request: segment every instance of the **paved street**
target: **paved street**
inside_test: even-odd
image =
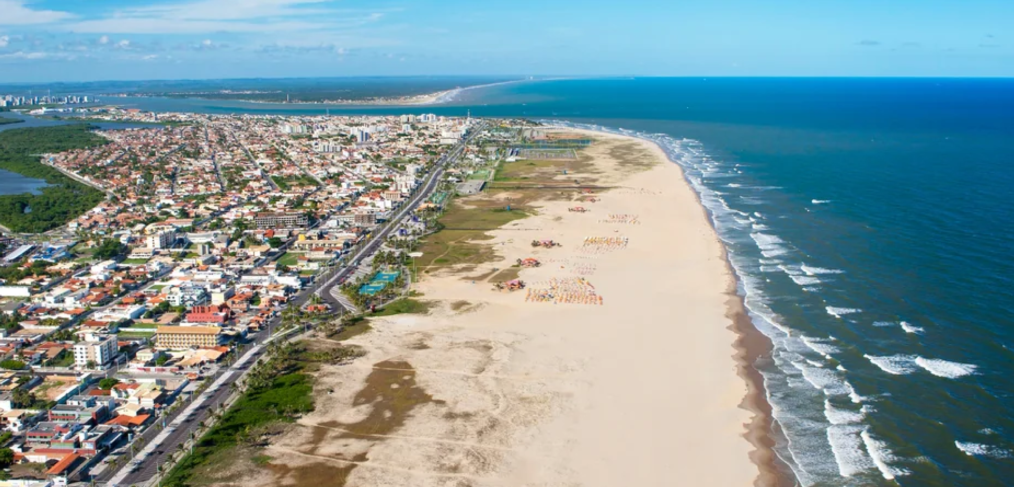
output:
[[[233,393],[231,385],[241,378],[265,351],[265,344],[281,320],[281,316],[277,316],[268,323],[267,328],[256,335],[252,344],[232,366],[223,370],[208,389],[194,398],[193,402],[170,418],[166,418],[167,427],[161,431],[151,426],[143,435],[145,441],[143,449],[136,456],[142,461],[136,468],[128,461],[129,453],[123,456],[123,461],[116,472],[111,469],[97,476],[95,480],[111,486],[139,485],[154,480],[158,466],[166,463],[179,446],[187,442],[202,420],[206,422],[214,408],[226,402]],[[290,302],[290,306],[302,307],[311,295],[317,295],[330,305],[335,312],[344,312],[348,309],[331,293],[337,284],[353,272],[354,264],[376,252],[392,231],[399,227],[402,220],[434,191],[448,164],[453,163],[463,152],[466,144],[482,129],[481,125],[440,159],[426,179],[408,201],[395,211],[388,223],[376,231],[369,241],[358,250],[348,262],[352,264],[342,267],[333,267],[321,275]]]

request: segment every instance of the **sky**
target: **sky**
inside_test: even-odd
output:
[[[504,0],[0,0],[0,82],[21,82],[278,77],[436,75],[685,76],[1014,76],[1014,0],[621,0]]]

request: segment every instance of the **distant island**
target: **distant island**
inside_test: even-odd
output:
[[[5,117],[0,116],[0,125],[3,125],[21,123],[25,121],[21,119],[20,119]]]

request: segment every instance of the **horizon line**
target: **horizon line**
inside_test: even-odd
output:
[[[243,77],[201,78],[156,78],[134,79],[77,80],[32,81],[0,81],[0,86],[12,86],[42,84],[90,84],[144,82],[198,82],[203,81],[318,80],[334,79],[339,80],[363,79],[464,78],[482,78],[511,80],[544,81],[579,80],[640,79],[816,79],[918,79],[975,80],[1014,80],[1014,75],[1007,76],[917,75],[894,75],[890,76],[870,75],[626,75],[622,74],[612,75],[572,75],[568,76],[552,75],[495,75],[463,74],[449,75],[436,74],[432,75],[373,75],[327,76]]]

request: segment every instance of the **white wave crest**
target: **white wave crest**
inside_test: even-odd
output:
[[[838,425],[859,423],[865,418],[865,414],[861,411],[854,411],[842,408],[835,407],[830,401],[829,399],[825,398],[825,416],[832,425]]]
[[[914,334],[920,334],[924,333],[924,328],[916,326],[902,320],[900,323],[901,328],[907,333]]]
[[[832,203],[831,202],[830,200],[823,200],[813,199],[811,202],[811,203],[816,205]]]
[[[878,356],[864,355],[865,358],[885,372],[894,375],[906,375],[914,372],[918,370],[916,363],[917,356],[908,355]]]
[[[888,447],[887,443],[872,436],[867,428],[859,434],[873,462],[885,480],[894,480],[896,476],[906,476],[909,472],[903,468],[893,467],[887,463],[896,460],[892,451]]]
[[[799,268],[808,275],[842,274],[844,270],[820,268],[822,267],[809,266],[804,264]]]
[[[821,282],[818,278],[810,276],[792,275],[791,273],[789,276],[797,285],[804,286],[811,286],[820,284]]]
[[[991,445],[979,443],[955,441],[956,447],[969,456],[981,456],[993,458],[1011,458],[1011,452],[999,447]]]
[[[860,426],[848,425],[833,425],[827,429],[828,439],[841,476],[847,478],[876,467],[872,460],[863,449],[863,444],[860,434],[864,429]]]
[[[915,363],[935,376],[954,379],[973,374],[976,372],[977,366],[972,364],[958,363],[940,359],[929,359],[921,357],[916,357]]]
[[[830,315],[840,319],[844,315],[858,313],[862,311],[860,309],[829,306],[826,306],[826,312]]]
[[[830,340],[803,336],[801,339],[806,346],[815,352],[827,358],[831,358],[831,354],[838,353],[842,350],[837,347],[826,342]]]

